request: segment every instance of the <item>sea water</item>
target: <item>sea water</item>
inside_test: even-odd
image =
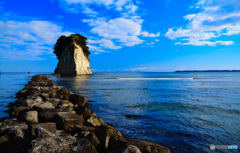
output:
[[[125,137],[149,140],[170,148],[171,152],[176,153],[199,152],[239,152],[239,149],[233,149],[229,150],[219,149],[211,150],[209,145],[236,145],[240,147],[240,72],[196,72],[192,73],[188,73],[99,73],[89,76],[65,77],[51,77],[57,84],[62,85],[77,94],[81,94],[91,101],[89,109],[95,111],[98,116],[102,117],[105,123],[111,122],[114,127],[120,130]],[[1,74],[0,79],[1,86],[0,89],[0,113],[1,117],[8,115],[3,112],[7,103],[14,101],[14,94],[19,90],[30,80],[32,75],[25,74]]]

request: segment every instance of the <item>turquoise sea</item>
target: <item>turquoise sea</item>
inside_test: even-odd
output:
[[[186,73],[99,73],[89,76],[65,77],[50,77],[58,84],[64,86],[74,93],[81,94],[91,101],[89,108],[94,111],[98,116],[102,117],[105,123],[111,122],[114,127],[118,129],[127,137],[149,140],[170,148],[171,152],[176,153],[187,153],[195,152],[199,153],[206,152],[240,152],[239,148],[228,150],[220,149],[210,150],[210,145],[236,145],[240,147],[240,72],[188,72]],[[0,117],[9,116],[2,111],[8,109],[5,106],[10,102],[15,101],[14,97],[16,92],[22,89],[32,76],[40,73],[34,73],[30,74],[24,73],[2,73],[0,76]]]

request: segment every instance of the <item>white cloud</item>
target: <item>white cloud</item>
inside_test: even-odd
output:
[[[156,42],[160,41],[158,40],[160,39],[155,39]]]
[[[61,0],[67,2],[69,4],[90,4],[95,3],[95,4],[108,6],[112,4],[113,4],[114,0]]]
[[[225,35],[229,36],[232,35],[238,35],[240,32],[240,5],[239,0],[199,0],[199,2],[190,8],[201,8],[201,12],[194,14],[189,14],[183,17],[190,22],[184,27],[174,28],[169,28],[165,35],[167,37],[173,40],[177,39],[181,41],[174,44],[190,45],[194,45],[198,46],[207,45],[211,46],[220,45],[231,45],[235,43],[232,41],[227,41],[217,40],[220,36]]]
[[[160,36],[160,32],[159,32],[156,34],[150,33],[146,31],[142,31],[141,33],[143,36],[144,37],[159,37]]]
[[[149,42],[151,43],[147,43],[146,45],[152,45],[156,42]]]
[[[7,22],[0,21],[0,53],[2,57],[2,58],[13,59],[37,60],[43,59],[40,56],[41,55],[48,54],[52,54],[53,49],[52,48],[52,47],[55,43],[58,37],[64,34],[69,36],[70,32],[63,32],[61,27],[53,23],[46,21],[38,21],[34,20],[36,21],[23,22],[13,21],[5,21]]]
[[[94,11],[88,7],[85,7],[85,10],[84,8],[83,13],[88,15],[94,17],[98,15],[98,12]]]
[[[125,46],[133,46],[145,42],[139,37],[156,37],[160,36],[160,32],[156,33],[157,34],[146,32],[148,31],[142,31],[142,25],[143,19],[139,16],[138,16],[136,12],[139,8],[136,4],[141,4],[137,1],[131,0],[59,0],[62,5],[61,5],[66,11],[70,12],[77,13],[81,12],[87,15],[86,19],[81,20],[88,24],[91,28],[91,33],[98,36],[91,40],[89,39],[90,49],[95,51],[109,49],[119,49]],[[102,17],[97,17],[104,15],[99,13],[95,11],[99,7],[107,12],[110,11],[115,11],[119,16],[111,19],[111,15],[106,18]]]
[[[141,35],[141,24],[143,20],[141,19],[135,18],[131,19],[119,18],[108,20],[107,20],[104,18],[97,18],[96,20],[92,19],[84,19],[83,22],[87,23],[91,26],[93,27],[91,31],[93,33],[97,34],[101,37],[103,37],[110,40],[112,39],[117,40],[117,41],[122,43],[122,45],[129,46],[133,46],[137,44],[139,44],[143,42],[143,40],[139,39],[138,36]]]

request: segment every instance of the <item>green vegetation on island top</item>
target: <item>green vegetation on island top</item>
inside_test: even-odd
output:
[[[67,46],[71,45],[74,42],[81,47],[85,55],[88,59],[89,61],[91,60],[87,57],[92,54],[90,53],[89,48],[87,45],[87,39],[86,37],[79,34],[71,34],[71,35],[67,37],[68,36],[63,35],[59,37],[59,38],[55,44],[54,46],[54,50],[53,53],[55,53],[57,58],[59,59],[61,55],[61,54]]]

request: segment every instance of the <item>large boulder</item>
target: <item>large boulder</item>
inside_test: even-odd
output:
[[[74,104],[81,106],[84,106],[87,101],[83,96],[76,94],[71,94],[69,97],[69,101],[73,103]]]
[[[52,103],[52,105],[56,108],[61,100],[57,98],[50,98],[52,99],[47,99],[48,102]]]
[[[54,136],[56,135],[43,128],[39,127],[37,128],[35,128],[35,136],[38,138],[42,138]]]
[[[31,125],[30,128],[31,133],[34,137],[36,134],[36,128],[42,128],[52,133],[56,133],[56,123],[50,122],[46,122],[48,123],[39,123]]]
[[[56,118],[55,119],[57,120],[55,120],[57,124],[57,128],[63,130],[68,130],[70,126],[78,125],[82,125],[84,122],[84,121],[83,117],[79,116],[79,115],[67,112],[60,112],[56,114]]]
[[[27,99],[26,100],[25,102],[27,106],[31,109],[34,109],[32,108],[36,105],[42,104],[43,102],[41,97],[40,96],[36,96],[38,97],[35,97]]]
[[[101,143],[102,147],[106,149],[107,148],[108,148],[109,143],[109,139],[112,137],[118,136],[116,137],[122,137],[122,136],[121,132],[114,128],[108,125],[105,124],[103,125],[97,128],[99,129],[95,132]]]
[[[74,145],[71,149],[71,153],[98,153],[94,146],[87,140],[87,139],[83,138],[79,140],[72,145]]]
[[[92,146],[93,145],[96,149],[99,144],[100,144],[100,140],[98,138],[93,132],[89,132],[89,133],[86,137],[86,138],[90,143],[91,141]]]
[[[69,112],[71,111],[67,108],[62,107],[64,108],[60,108],[49,110],[47,110],[39,112],[39,121],[42,122],[54,122],[55,120],[55,115],[60,112]]]
[[[86,117],[85,118],[85,124],[84,122],[85,125],[94,127],[103,125],[104,123],[102,119],[94,114],[93,115],[89,115]]]
[[[128,142],[125,138],[117,136],[113,136],[115,137],[111,137],[109,140],[108,150],[109,149],[111,151],[121,150],[121,149],[126,147],[127,145],[128,147]]]
[[[77,114],[84,117],[85,118],[90,115],[96,114],[94,113],[95,112],[83,106],[80,106],[75,109],[75,110]]]
[[[22,121],[19,121],[15,119],[7,119],[5,120],[4,120],[0,127],[1,128],[6,128],[11,126],[18,125],[22,124]]]
[[[164,147],[158,144],[154,143],[148,141],[135,139],[125,138],[128,142],[128,145],[133,145],[137,147],[138,147],[141,152],[157,153],[170,153],[170,149],[166,147]]]
[[[141,152],[137,147],[133,145],[130,145],[126,147],[117,151],[111,152],[114,153],[141,153]]]
[[[76,125],[74,126],[73,126],[68,130],[74,133],[80,133],[84,131],[91,132],[92,132],[97,129],[93,127],[90,127],[82,125]]]
[[[23,114],[28,111],[29,111],[29,108],[26,106],[21,106],[14,109],[14,116],[18,119],[20,119]]]
[[[29,125],[33,124],[38,123],[38,112],[36,111],[29,111],[25,113],[22,115],[22,120],[28,124]]]
[[[47,110],[54,109],[56,108],[51,104],[53,103],[47,102],[40,104],[34,106],[33,109],[39,111]]]
[[[32,147],[29,151],[29,152],[34,153],[70,153],[70,148],[72,145],[76,140],[77,139],[73,137],[68,135],[66,136],[61,136],[58,134],[52,134],[48,136],[40,137],[38,138],[33,141],[35,143],[32,143]]]

